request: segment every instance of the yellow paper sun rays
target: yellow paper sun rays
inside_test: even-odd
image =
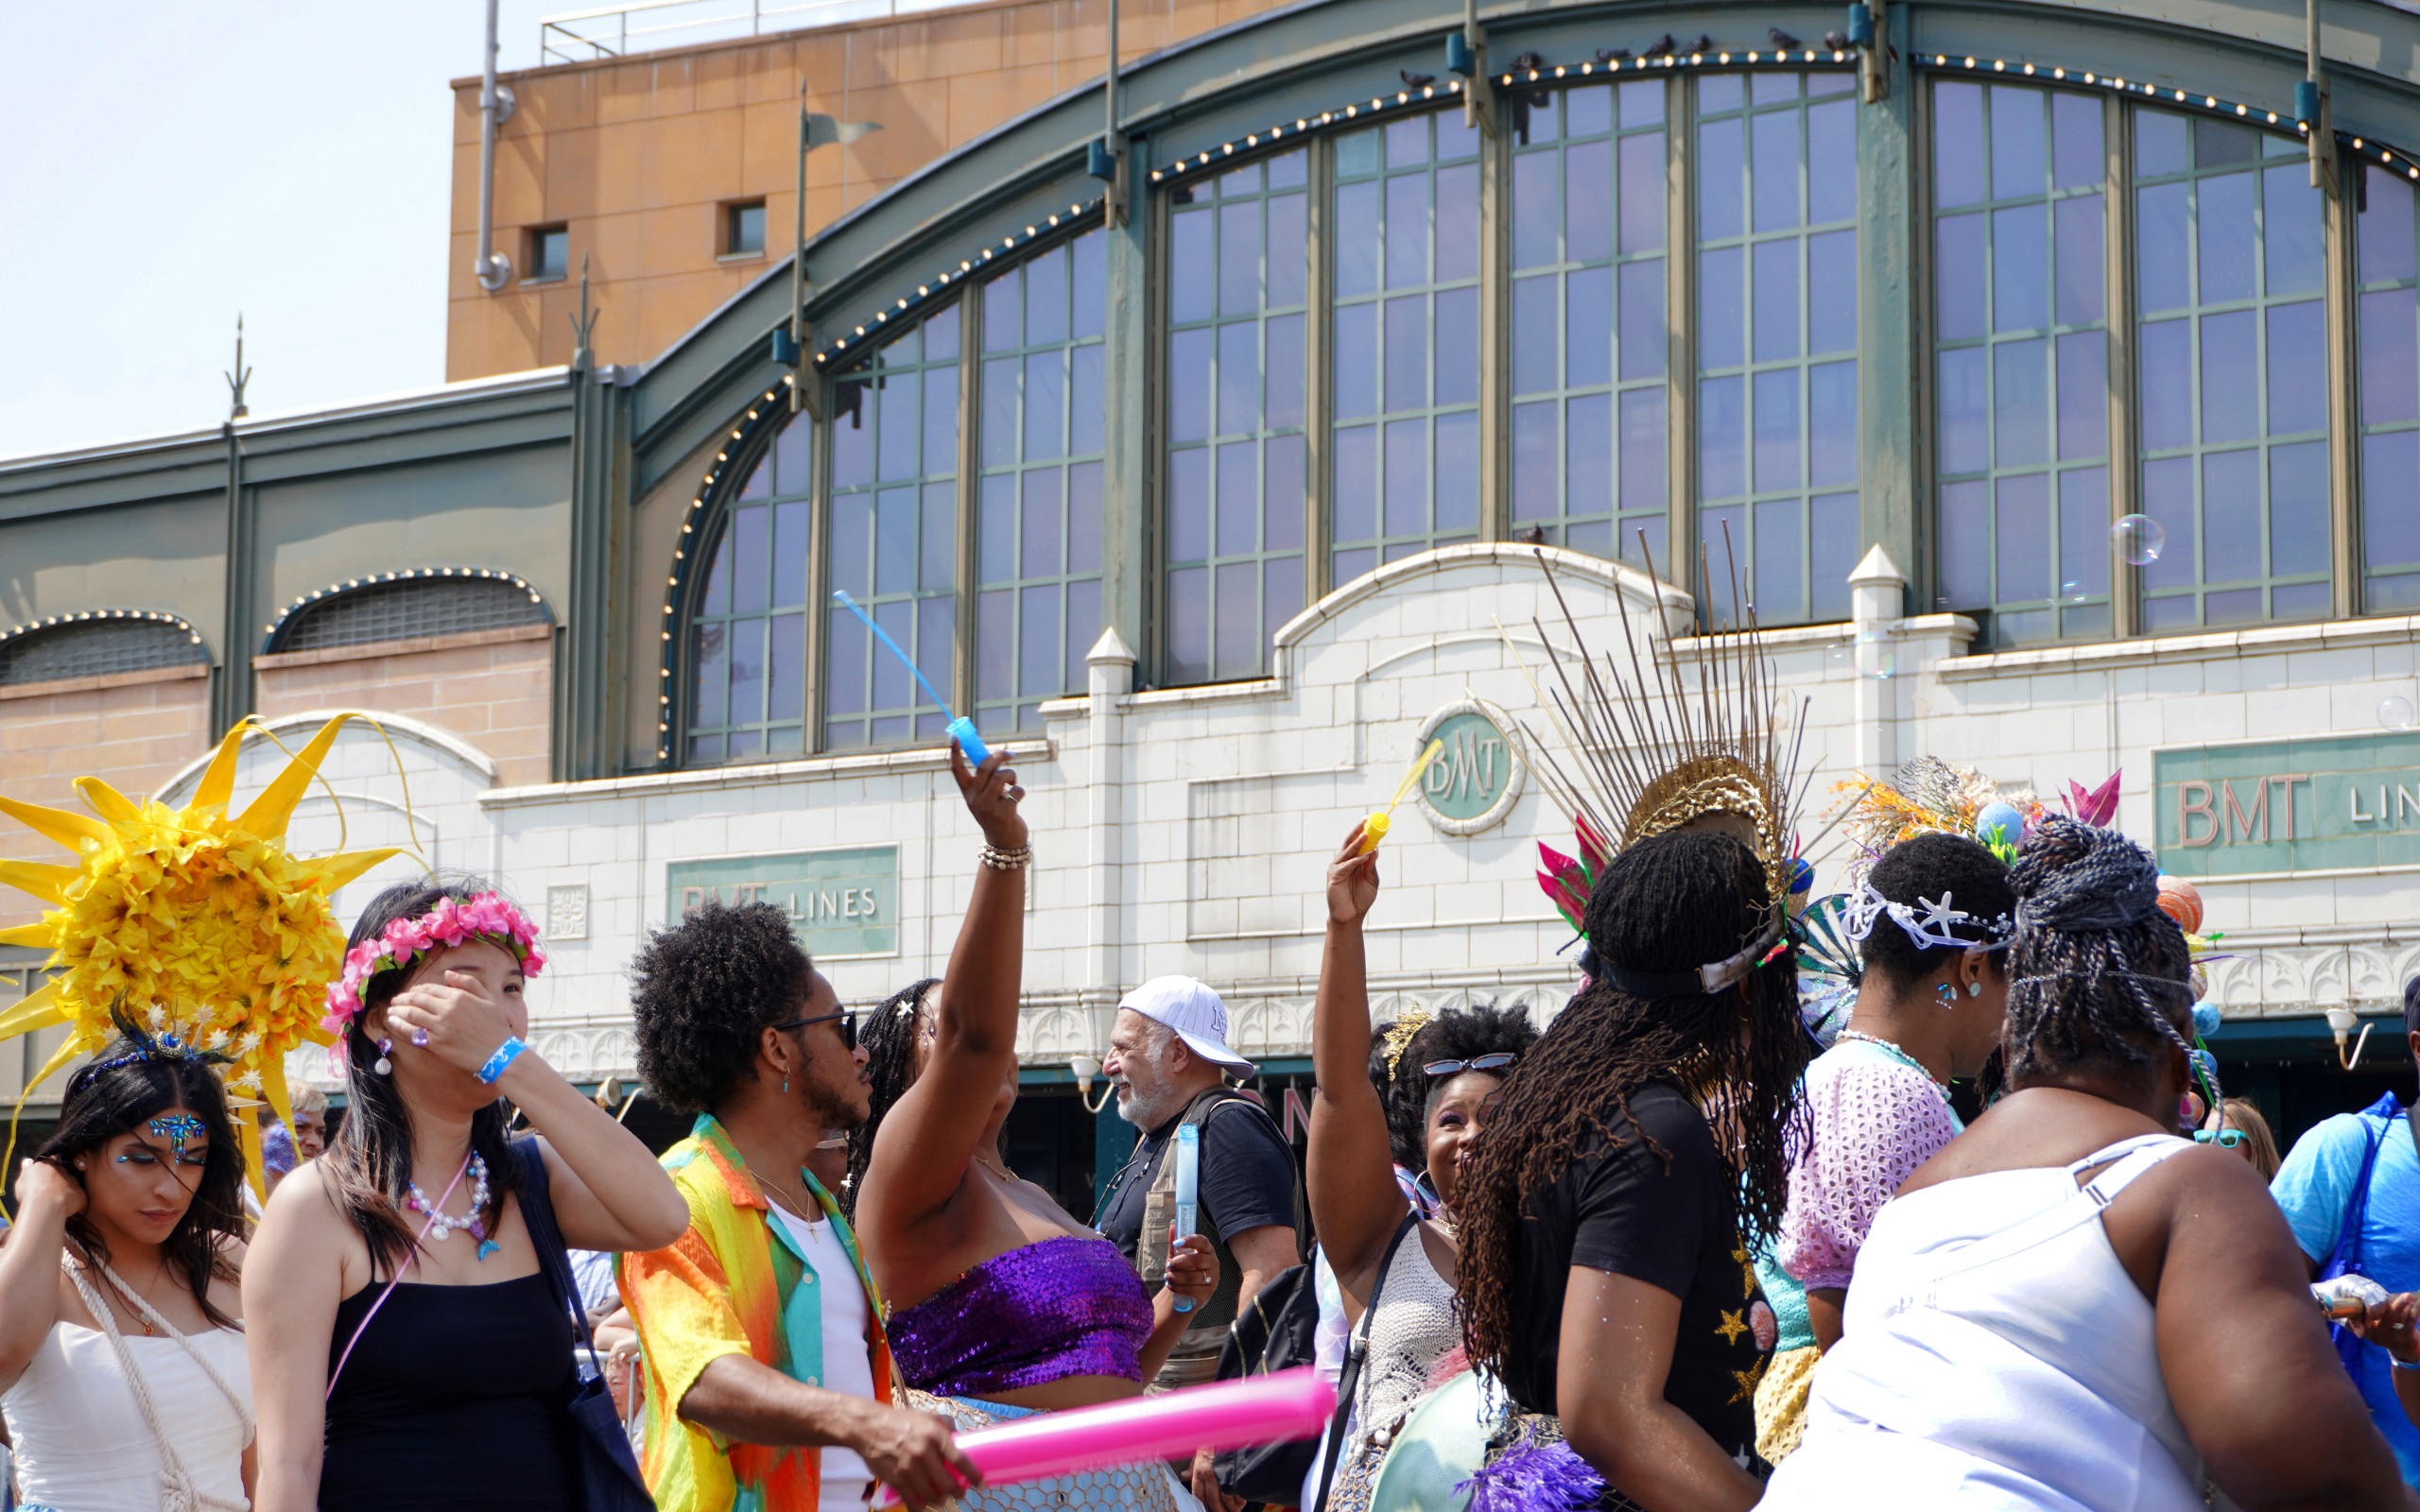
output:
[[[330,907],[334,893],[397,850],[355,850],[314,858],[295,856],[282,844],[292,815],[350,714],[330,719],[240,815],[229,816],[238,753],[251,724],[240,724],[218,745],[190,803],[181,808],[130,799],[97,777],[80,777],[74,785],[95,817],[0,798],[0,811],[77,854],[75,866],[0,860],[0,881],[47,903],[40,922],[0,932],[0,943],[48,949],[51,981],[0,1014],[0,1040],[62,1023],[71,1028],[67,1040],[26,1089],[112,1040],[112,1005],[137,1021],[228,1057],[225,1077],[232,1091],[266,1100],[291,1125],[284,1057],[300,1043],[327,1044],[333,1038],[320,1025],[327,985],[341,970],[345,937]],[[259,1143],[251,1118],[238,1118],[254,1191],[262,1190]]]

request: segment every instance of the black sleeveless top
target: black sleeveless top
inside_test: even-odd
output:
[[[337,1380],[327,1407],[320,1512],[442,1508],[449,1512],[570,1512],[575,1489],[568,1399],[575,1379],[573,1327],[543,1270],[520,1279],[484,1285],[444,1286],[406,1282],[379,1309]],[[386,1284],[375,1280],[339,1303],[328,1362],[331,1371]]]

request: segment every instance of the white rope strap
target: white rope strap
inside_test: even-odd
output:
[[[61,1255],[62,1266],[86,1306],[101,1325],[163,1459],[162,1512],[202,1512],[206,1508],[226,1512],[247,1512],[244,1500],[218,1497],[199,1489],[173,1447],[146,1381],[127,1347],[111,1308],[90,1283],[78,1266]],[[97,1267],[146,1320],[182,1347],[235,1409],[249,1440],[254,1427],[249,1408],[187,1336],[172,1325],[106,1263]]]

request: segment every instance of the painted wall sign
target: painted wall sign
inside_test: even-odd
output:
[[[2259,873],[2420,866],[2420,732],[2320,737],[2235,746],[2164,750],[2155,753],[2156,850],[2163,868],[2181,877],[2218,877]]]
[[[898,952],[898,853],[895,846],[863,848],[673,862],[666,868],[667,917],[678,919],[711,900],[733,905],[762,902],[783,908],[802,946],[817,959],[895,955]]]
[[[1459,835],[1477,833],[1502,822],[1520,795],[1526,771],[1517,741],[1508,734],[1513,723],[1503,710],[1480,700],[1465,700],[1444,706],[1430,715],[1419,733],[1415,750],[1424,749],[1431,740],[1443,740],[1444,748],[1424,774],[1417,791],[1418,800],[1441,833]]]

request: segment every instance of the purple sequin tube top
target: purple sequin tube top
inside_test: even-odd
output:
[[[1134,1272],[1116,1246],[1101,1238],[1067,1235],[1011,1249],[980,1263],[925,1300],[893,1313],[889,1329],[893,1355],[908,1384],[939,1396],[984,1397],[1077,1376],[1114,1376],[1141,1383],[1140,1352],[1153,1326],[1153,1311]]]

